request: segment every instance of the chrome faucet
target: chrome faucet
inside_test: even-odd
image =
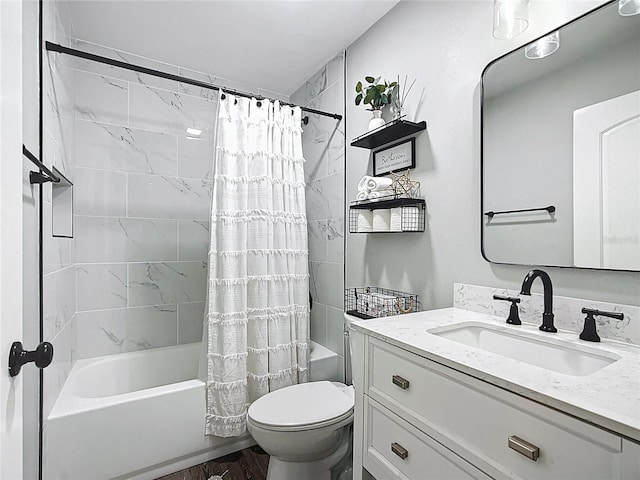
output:
[[[555,333],[557,330],[554,325],[553,302],[553,289],[551,280],[548,274],[542,270],[534,269],[529,272],[525,277],[523,281],[520,294],[523,295],[531,295],[531,286],[534,280],[539,277],[543,284],[544,305],[543,322],[539,329],[542,331]]]

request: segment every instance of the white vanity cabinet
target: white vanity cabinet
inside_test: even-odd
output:
[[[640,446],[619,436],[520,396],[360,332],[353,332],[351,338],[354,351],[354,382],[357,394],[354,424],[354,478],[360,480],[363,466],[378,480],[393,479],[425,480],[464,479],[627,480],[640,480]]]

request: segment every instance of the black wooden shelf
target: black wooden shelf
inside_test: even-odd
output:
[[[367,210],[386,209],[407,206],[414,206],[425,205],[425,199],[399,198],[391,198],[384,200],[367,200],[351,202],[350,207],[352,209],[369,209]]]
[[[412,135],[426,129],[426,122],[424,121],[417,123],[399,119],[388,123],[376,129],[358,137],[353,140],[350,145],[356,147],[369,149],[373,149],[407,136]]]

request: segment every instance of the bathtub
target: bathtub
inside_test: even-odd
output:
[[[203,381],[197,379],[200,343],[190,344],[81,360],[74,365],[68,378],[46,421],[44,432],[44,480],[134,479],[139,480],[153,479],[245,448],[255,443],[248,433],[240,437],[225,438],[204,436],[205,397]],[[339,379],[340,364],[338,355],[313,342],[310,357],[310,378],[314,380]]]

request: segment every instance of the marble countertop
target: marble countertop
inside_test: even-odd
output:
[[[541,332],[538,326],[524,323],[520,326],[506,325],[504,318],[457,308],[440,309],[390,317],[365,320],[354,319],[351,327],[366,334],[500,387],[636,441],[640,441],[640,346],[602,339],[600,343],[579,341],[577,333],[559,330],[556,334]],[[564,374],[495,354],[431,334],[427,330],[462,322],[479,322],[506,328],[558,342],[577,345],[593,352],[600,352],[606,356],[617,355],[620,359],[588,376],[576,376]]]

